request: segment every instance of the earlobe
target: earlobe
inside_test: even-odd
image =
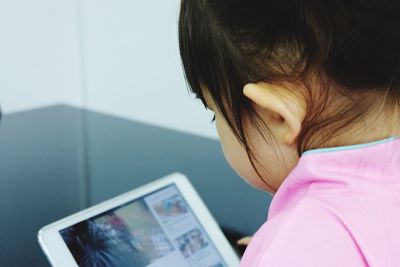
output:
[[[263,118],[274,117],[279,125],[270,125],[274,127],[284,128],[283,129],[275,132],[280,135],[279,138],[288,145],[291,145],[295,140],[301,129],[301,124],[305,116],[304,111],[301,107],[303,103],[299,103],[302,99],[295,99],[292,94],[288,94],[288,89],[279,86],[266,83],[247,83],[243,89],[243,94],[253,102],[263,114]]]

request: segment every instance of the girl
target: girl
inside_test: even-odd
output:
[[[241,260],[241,266],[294,266],[298,267],[323,266],[400,266],[400,122],[400,0],[339,0],[335,1],[303,0],[182,0],[179,23],[179,39],[181,56],[186,78],[191,89],[207,108],[212,109],[224,154],[231,167],[250,184],[273,195],[266,222],[254,235]]]

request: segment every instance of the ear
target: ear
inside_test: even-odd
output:
[[[301,129],[301,125],[305,115],[305,103],[304,98],[301,98],[299,94],[291,94],[286,87],[282,87],[278,85],[274,85],[267,83],[249,83],[244,86],[243,91],[244,95],[252,101],[258,111],[261,111],[261,117],[266,120],[267,125],[270,126],[271,130],[279,136],[276,136],[288,145],[293,144]]]

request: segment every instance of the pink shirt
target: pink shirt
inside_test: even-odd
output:
[[[240,267],[258,266],[267,267],[343,267],[355,267],[364,266],[383,267],[400,266],[400,137],[392,136],[382,140],[362,144],[307,150],[301,156],[298,163],[281,185],[272,200],[268,213],[268,219],[255,234],[245,252]]]

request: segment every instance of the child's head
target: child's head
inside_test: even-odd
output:
[[[399,133],[394,122],[398,120],[397,109],[400,97],[400,2],[396,0],[342,0],[338,1],[298,0],[182,0],[179,23],[179,38],[181,57],[186,77],[191,89],[204,104],[215,112],[217,128],[226,158],[239,175],[255,186],[273,193],[296,164],[302,153],[309,149],[370,141]]]

